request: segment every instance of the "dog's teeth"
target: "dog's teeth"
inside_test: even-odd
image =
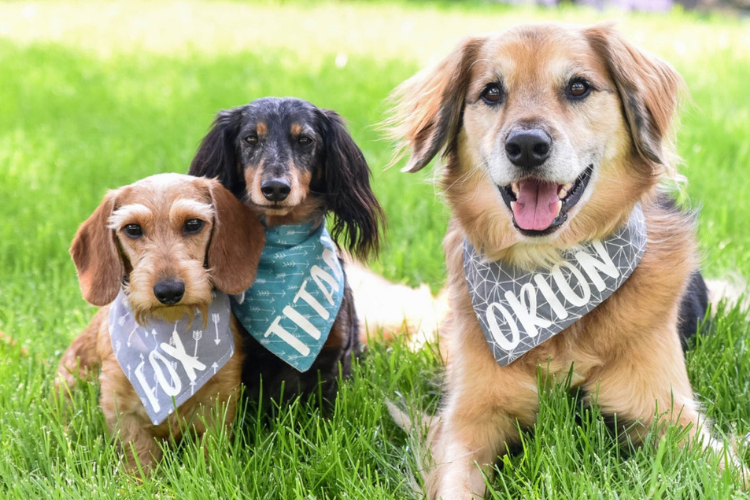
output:
[[[510,204],[511,210],[514,211],[514,206],[515,208],[516,203],[515,201],[511,201]]]
[[[511,184],[511,188],[513,192],[516,196],[518,195],[520,190],[519,185],[517,182],[515,182]]]
[[[559,215],[562,207],[562,201],[560,200],[558,200],[556,204],[556,216]]]
[[[562,200],[563,199],[567,196],[568,192],[564,189],[560,189],[558,192],[558,198]]]

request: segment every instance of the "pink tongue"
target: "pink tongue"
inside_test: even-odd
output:
[[[520,182],[516,201],[513,206],[514,217],[517,225],[523,229],[540,231],[549,228],[558,214],[557,205],[559,200],[557,196],[558,184],[531,179],[527,179]]]

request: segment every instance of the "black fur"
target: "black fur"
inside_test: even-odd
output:
[[[245,190],[245,182],[241,171],[237,165],[237,150],[236,143],[242,116],[234,110],[219,112],[208,134],[204,137],[192,162],[188,173],[195,176],[215,178],[240,199]]]
[[[341,117],[333,111],[321,109],[320,118],[324,126],[325,147],[323,164],[324,174],[319,182],[314,182],[311,188],[314,193],[325,193],[326,209],[334,214],[335,218],[331,233],[334,239],[338,241],[341,235],[345,236],[348,250],[358,258],[365,259],[371,254],[377,252],[379,245],[380,223],[383,219],[382,210],[369,185],[370,170],[361,151],[349,134]]]
[[[678,317],[678,332],[684,352],[688,347],[689,341],[698,331],[700,323],[706,318],[708,307],[708,290],[700,269],[696,269],[691,276],[681,301]],[[658,205],[670,212],[684,213],[684,209],[678,206],[674,198],[662,193],[657,200]],[[696,215],[693,211],[686,214],[694,221]],[[708,323],[704,323],[702,329],[706,332]]]
[[[209,133],[203,140],[189,170],[189,174],[217,178],[240,199],[266,219],[276,205],[263,201],[263,206],[252,199],[247,186],[246,175],[287,179],[294,175],[311,178],[307,197],[313,200],[309,213],[294,215],[305,220],[323,220],[329,213],[333,215],[331,236],[351,253],[362,259],[377,254],[384,215],[370,185],[370,170],[361,151],[348,133],[341,117],[333,111],[320,109],[308,102],[290,98],[263,98],[241,107],[219,113]],[[342,305],[323,350],[309,370],[303,373],[296,371],[263,347],[246,332],[243,381],[248,402],[258,402],[262,392],[264,401],[282,398],[286,400],[298,394],[330,401],[336,395],[338,378],[350,375],[352,357],[360,353],[359,325],[350,288],[346,282]],[[298,139],[303,135],[311,141],[303,143]]]
[[[708,292],[706,284],[700,271],[695,271],[691,277],[685,294],[682,299],[680,307],[678,329],[684,352],[687,350],[689,341],[697,332],[700,324],[706,317],[708,306]],[[707,330],[705,322],[702,330]]]

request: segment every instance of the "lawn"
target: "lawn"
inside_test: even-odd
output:
[[[428,172],[410,176],[385,168],[393,148],[376,127],[388,109],[383,100],[395,86],[431,60],[447,52],[460,36],[542,19],[584,22],[616,18],[629,39],[667,58],[684,76],[692,93],[683,110],[679,140],[686,178],[685,203],[700,209],[699,234],[708,277],[750,276],[750,21],[675,12],[668,15],[634,15],[567,8],[558,11],[514,8],[488,4],[368,3],[179,3],[13,2],[0,5],[0,328],[17,344],[0,343],[0,498],[33,498],[407,498],[412,495],[407,474],[413,468],[412,443],[389,419],[383,400],[404,397],[430,410],[437,403],[440,363],[428,352],[411,353],[400,343],[390,346],[374,343],[351,381],[344,384],[330,419],[301,403],[281,407],[271,418],[260,418],[254,412],[240,413],[241,430],[233,436],[219,435],[169,451],[157,474],[140,484],[124,475],[96,404],[97,387],[83,384],[70,411],[59,408],[52,397],[52,381],[59,356],[95,311],[82,300],[67,249],[78,225],[94,210],[106,190],[158,172],[185,171],[215,112],[267,95],[294,95],[341,112],[374,171],[376,191],[389,217],[388,245],[374,268],[389,278],[414,285],[427,281],[437,292],[444,278],[441,242],[448,216]],[[523,452],[507,457],[491,485],[495,497],[536,498],[745,498],[733,474],[717,475],[714,458],[692,448],[678,449],[679,432],[638,449],[622,445],[595,410],[583,409],[561,386],[542,394],[538,426],[524,437]],[[691,381],[722,434],[743,436],[750,431],[750,327],[745,310],[720,309],[713,334],[699,339],[687,354]],[[750,464],[750,449],[739,450]]]

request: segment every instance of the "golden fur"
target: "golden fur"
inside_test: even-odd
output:
[[[441,348],[447,349],[446,397],[437,417],[431,420],[428,438],[433,462],[424,475],[428,498],[463,499],[480,497],[486,492],[482,471],[518,437],[517,423],[526,428],[535,423],[537,408],[537,366],[543,366],[551,379],[564,379],[573,367],[573,386],[585,389],[606,414],[616,414],[619,422],[638,422],[632,433],[635,439],[649,429],[657,412],[668,423],[690,426],[688,435],[721,452],[723,446],[711,438],[705,418],[700,414],[687,375],[677,327],[679,304],[689,278],[698,265],[692,217],[657,202],[659,180],[676,177],[672,125],[683,80],[667,63],[632,46],[608,25],[581,27],[547,24],[525,26],[497,34],[468,38],[435,67],[418,74],[395,91],[396,110],[390,124],[392,133],[412,155],[404,171],[418,171],[443,151],[441,183],[453,215],[444,241],[451,311],[441,330]],[[560,258],[560,250],[608,235],[625,222],[637,201],[643,205],[648,231],[648,246],[641,263],[619,290],[580,321],[504,368],[496,363],[475,316],[464,276],[463,243],[466,238],[493,260],[501,259],[528,269],[547,267]],[[498,187],[515,181],[497,148],[510,129],[519,126],[538,125],[548,130],[557,148],[547,164],[557,183],[576,177],[589,161],[595,167],[590,184],[559,230],[548,236],[526,236],[514,228],[510,211],[499,196]],[[596,89],[585,101],[572,102],[562,94],[568,81],[582,75]],[[502,106],[488,107],[479,96],[488,83],[499,78],[507,91]]]
[[[174,321],[198,309],[207,311],[214,286],[227,293],[234,294],[244,292],[253,282],[264,241],[264,232],[257,218],[217,181],[176,174],[163,174],[150,177],[128,186],[109,192],[91,217],[81,225],[71,247],[84,297],[94,305],[103,305],[90,324],[72,343],[61,359],[56,383],[60,391],[70,391],[78,378],[99,370],[101,388],[100,403],[109,429],[122,442],[128,471],[137,471],[136,456],[143,472],[147,474],[162,456],[158,441],[170,438],[179,440],[190,426],[197,436],[216,425],[231,426],[234,419],[244,356],[240,347],[219,372],[179,408],[179,418],[174,413],[158,426],[152,424],[137,394],[123,372],[113,352],[108,328],[109,306],[124,285],[132,311],[141,324],[150,317]],[[155,298],[153,288],[155,283],[166,278],[181,279],[185,284],[185,294],[177,304],[167,307]],[[185,221],[197,218],[205,223],[198,234],[186,234],[183,229]],[[122,229],[129,224],[139,224],[144,236],[134,239],[125,236]],[[222,422],[212,422],[212,409],[218,404],[222,406]],[[236,346],[243,346],[233,317],[232,330]],[[130,279],[122,286],[124,275]]]

